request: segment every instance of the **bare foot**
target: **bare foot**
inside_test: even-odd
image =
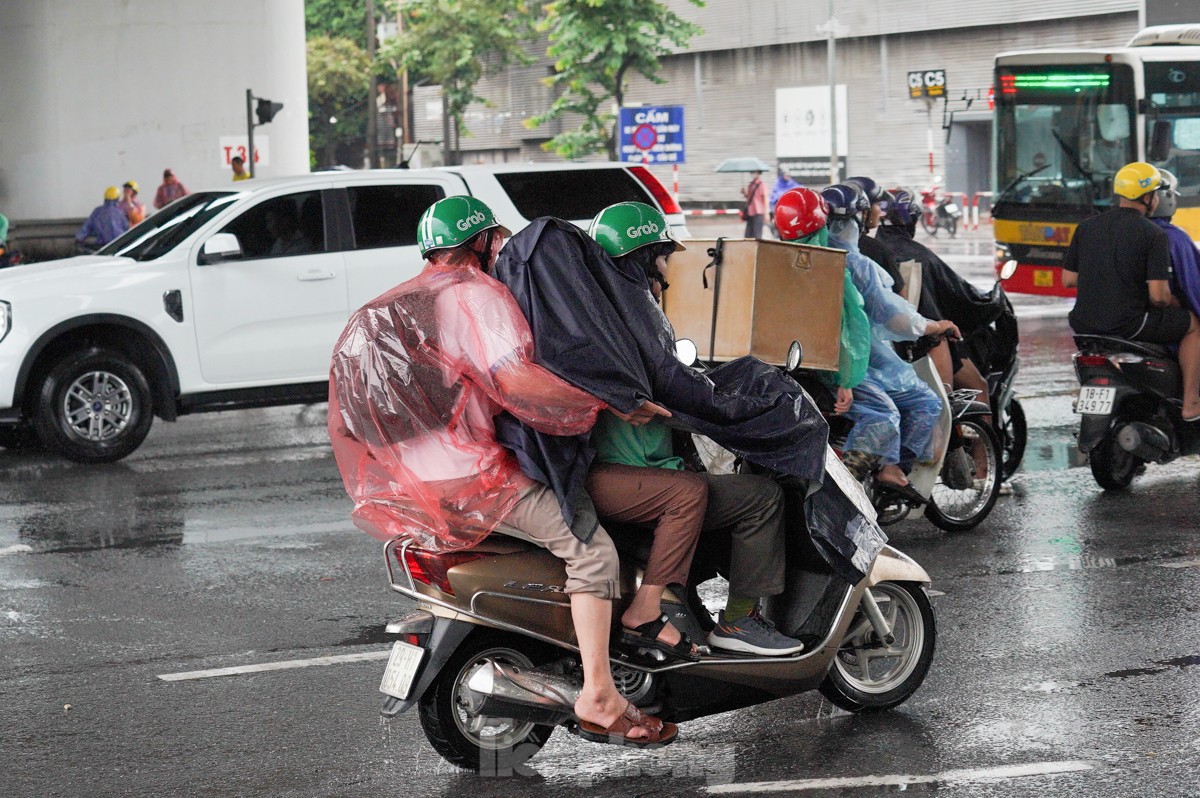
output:
[[[909,481],[897,464],[890,464],[882,467],[877,473],[876,481],[900,487],[908,485]]]
[[[657,636],[657,640],[671,646],[676,645],[682,639],[682,635],[672,624],[668,623],[663,628]],[[624,628],[631,631],[642,624],[657,620],[661,615],[657,615],[642,618],[631,616],[628,612],[621,617],[621,623]]]
[[[574,712],[577,719],[606,729],[612,726],[622,715],[629,703],[614,687],[611,694],[599,694],[591,695],[585,691],[574,704]],[[624,736],[634,740],[646,739],[652,735],[652,731],[644,726],[636,726]]]

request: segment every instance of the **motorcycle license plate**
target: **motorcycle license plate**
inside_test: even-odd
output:
[[[954,203],[948,203],[945,207],[945,211],[950,214],[955,214],[959,212],[958,206]]]
[[[406,699],[426,651],[422,648],[399,641],[395,641],[383,677],[380,687],[381,692],[399,699]]]
[[[1110,415],[1112,411],[1116,392],[1115,388],[1107,387],[1083,386],[1080,391],[1076,407],[1076,414]]]

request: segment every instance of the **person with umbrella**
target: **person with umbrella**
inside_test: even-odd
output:
[[[762,180],[762,174],[770,170],[769,166],[760,159],[749,157],[728,158],[716,167],[716,172],[748,172],[753,174],[749,184],[741,190],[746,202],[740,214],[746,223],[744,238],[761,238],[768,208],[768,195],[766,187]]]

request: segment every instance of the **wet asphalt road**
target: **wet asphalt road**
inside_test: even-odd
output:
[[[969,534],[946,534],[919,520],[888,529],[894,543],[924,565],[934,578],[940,640],[932,671],[921,690],[901,709],[875,716],[850,716],[812,694],[683,724],[679,743],[659,752],[633,752],[583,743],[560,731],[529,764],[531,775],[509,779],[479,778],[450,768],[425,744],[414,715],[386,724],[377,714],[381,659],[191,681],[165,682],[160,674],[386,650],[382,624],[409,607],[386,589],[380,547],[348,523],[349,508],[325,438],[323,405],[194,416],[155,427],[144,447],[119,465],[83,468],[36,453],[0,452],[0,796],[356,796],[361,795],[590,796],[760,794],[773,782],[831,778],[864,780],[830,787],[796,784],[777,795],[890,795],[901,788],[875,785],[874,777],[905,774],[933,779],[906,789],[950,796],[1200,796],[1200,547],[1195,507],[1200,472],[1193,458],[1151,470],[1123,495],[1104,495],[1072,455],[1070,348],[1062,318],[1022,321],[1024,370],[1018,388],[1032,428],[1025,469],[986,523]],[[1068,772],[978,782],[979,770],[1014,764]]]

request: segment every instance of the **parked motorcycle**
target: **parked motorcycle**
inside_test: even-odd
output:
[[[418,602],[416,610],[386,627],[397,636],[381,685],[384,717],[393,718],[415,706],[429,744],[450,763],[492,774],[511,773],[544,745],[556,726],[574,726],[573,706],[582,688],[582,676],[562,561],[540,547],[495,533],[471,549],[442,554],[425,551],[400,538],[386,543],[384,551],[391,589]],[[816,543],[806,521],[807,486],[782,476],[788,534],[786,589],[762,610],[783,632],[804,642],[804,651],[787,657],[766,657],[702,648],[698,662],[668,658],[656,649],[615,643],[609,659],[617,687],[630,702],[668,722],[682,722],[816,689],[833,703],[851,712],[883,711],[905,702],[922,684],[935,654],[936,624],[926,591],[931,578],[919,564],[876,537],[878,554],[856,571],[866,576],[852,581],[830,555],[826,539]],[[694,640],[704,640],[715,622],[694,588],[729,556],[726,550],[698,552],[688,589],[668,588],[661,603],[672,624]],[[621,556],[621,595],[632,598],[645,565],[652,537],[646,532],[605,524]],[[868,513],[861,489],[830,453],[825,476]],[[794,344],[785,367],[791,372],[799,365],[799,346]],[[695,345],[680,349],[683,362],[695,361]]]
[[[1177,358],[1164,346],[1104,336],[1075,335],[1078,351],[1073,357],[1073,363],[1081,388],[1073,408],[1080,417],[1078,448],[1087,455],[1094,479],[1105,491],[1127,488],[1149,463],[1165,463],[1185,455],[1200,454],[1200,424],[1184,422],[1182,418],[1182,378]]]
[[[0,268],[19,265],[23,262],[23,257],[20,251],[13,249],[10,245],[4,244],[0,244]]]
[[[938,186],[932,186],[921,190],[923,210],[920,221],[922,227],[926,233],[935,237],[940,229],[945,229],[951,237],[955,237],[964,211],[955,203],[950,195],[939,195]]]

